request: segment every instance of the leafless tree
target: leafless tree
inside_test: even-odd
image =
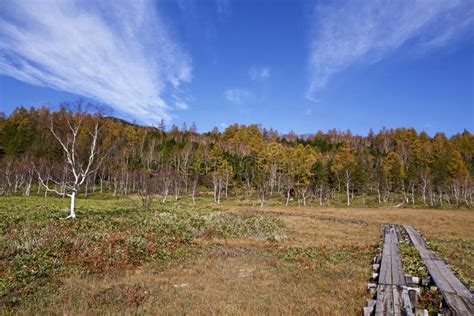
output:
[[[154,173],[147,170],[141,170],[137,172],[137,192],[140,198],[143,208],[150,209],[158,192],[158,174]]]
[[[47,191],[56,193],[61,196],[66,196],[70,198],[70,214],[66,218],[76,219],[75,204],[77,195],[81,186],[86,180],[89,175],[95,173],[99,167],[101,161],[98,150],[99,124],[99,115],[91,116],[81,111],[82,101],[75,106],[79,109],[74,113],[65,113],[61,117],[65,122],[65,128],[61,129],[55,125],[61,125],[54,116],[51,116],[49,130],[62,148],[67,168],[65,179],[55,179],[48,175],[44,176],[37,170],[38,177],[41,184]],[[78,140],[80,135],[88,138],[89,142],[85,142],[87,148],[80,148]],[[92,119],[92,128],[87,132],[84,124],[86,118]],[[51,186],[51,183],[58,184],[64,188],[59,191]]]

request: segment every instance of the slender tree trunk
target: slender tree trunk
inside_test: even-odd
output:
[[[426,205],[428,205],[426,199],[426,195],[427,181],[426,177],[422,177],[422,183],[423,181],[422,188],[422,195],[423,203]]]
[[[197,181],[193,182],[192,193],[192,197],[193,205],[195,205],[195,198],[196,186],[196,182]]]
[[[168,194],[168,189],[165,189],[164,194],[164,198],[163,196],[162,203],[164,204],[166,202]]]
[[[49,190],[45,189],[44,197],[46,198],[48,193],[48,191]],[[49,176],[46,180],[46,185],[48,188],[49,182]]]
[[[467,199],[467,195],[468,187],[467,181],[466,179],[464,186],[464,200],[467,206],[468,204],[469,206],[469,203]]]
[[[178,201],[179,197],[180,187],[180,185],[178,181],[175,181],[175,201]]]
[[[75,206],[76,193],[74,190],[70,195],[70,213],[69,217],[73,219],[76,219]]]
[[[222,185],[221,181],[223,180],[219,180],[217,193],[217,204],[220,204],[221,194],[222,189]]]
[[[409,201],[409,200],[406,188],[404,182],[402,185],[402,189],[404,197],[405,203],[407,203],[408,205]]]
[[[430,186],[430,205],[433,206],[434,206],[434,201],[433,190]]]
[[[378,183],[377,188],[378,202],[380,206],[382,204],[381,197],[380,186]]]
[[[30,196],[32,183],[32,177],[30,177],[28,181],[27,186],[25,192],[25,196]]]
[[[85,182],[85,186],[84,197],[87,198],[88,196],[88,192],[89,182],[87,178]]]
[[[319,194],[320,206],[323,206],[323,187],[324,186],[320,185]]]
[[[225,186],[225,198],[227,201],[228,195],[228,191],[229,181],[226,177]]]
[[[347,206],[350,206],[350,192],[349,187],[350,189],[350,184],[347,180],[346,185],[346,192],[347,202]]]
[[[442,192],[438,187],[439,199],[440,207],[443,207],[443,196]]]
[[[117,193],[118,182],[115,176],[114,179],[113,183],[114,183],[113,197],[116,197]]]
[[[214,190],[214,202],[217,203],[217,194],[218,186],[217,179],[214,178],[214,184],[213,182]]]

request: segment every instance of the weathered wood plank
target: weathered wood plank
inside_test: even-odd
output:
[[[387,313],[386,315],[402,315],[402,311],[403,305],[401,291],[395,286],[391,286],[391,293],[393,297],[392,302],[393,306],[392,307],[391,313]]]
[[[411,302],[408,295],[408,292],[405,287],[406,285],[401,259],[398,249],[398,241],[397,232],[394,225],[384,226],[384,242],[379,277],[379,284],[377,287],[377,297],[376,302],[375,315],[413,315],[412,310]]]
[[[398,249],[398,240],[397,233],[395,227],[392,225],[384,228],[384,244],[382,254],[381,267],[379,275],[379,284],[406,286],[406,282],[404,274],[400,255]]]
[[[399,316],[404,315],[410,316],[413,315],[411,303],[408,296],[408,293],[404,293],[404,291],[401,287],[394,285],[378,285],[377,290],[377,298],[375,308],[375,316],[390,315],[395,315]]]
[[[377,290],[377,294],[375,311],[375,315],[386,315],[386,312],[391,311],[393,306],[392,301],[393,298],[391,292],[391,286],[389,285],[378,285]]]
[[[450,284],[450,285],[454,290],[456,294],[462,297],[472,300],[474,299],[474,295],[469,290],[454,274],[448,267],[445,263],[446,262],[438,261],[437,260],[438,268]]]
[[[407,232],[413,244],[420,254],[433,280],[441,292],[446,303],[454,315],[474,315],[474,295],[465,287],[448,267],[446,263],[442,260],[432,251],[419,233],[410,225],[404,225],[404,228]]]
[[[413,309],[408,290],[405,286],[402,290],[401,296],[402,298],[402,310],[404,311],[404,315],[408,316],[412,316],[413,314]]]
[[[446,293],[443,296],[446,302],[450,308],[453,315],[463,315],[469,316],[473,315],[473,311],[472,307],[473,305],[473,301],[455,294],[450,293]]]
[[[408,234],[412,242],[415,247],[419,252],[422,259],[441,260],[433,251],[429,250],[429,248],[426,242],[416,230],[410,225],[404,225],[404,228]]]
[[[381,266],[379,276],[378,283],[388,285],[392,284],[391,260],[391,241],[390,226],[384,226],[384,242],[382,252]]]
[[[391,226],[384,226],[384,243],[382,251],[382,257],[385,256],[390,256],[391,254],[392,237],[391,230]]]
[[[394,226],[392,226],[391,231],[391,254],[390,252],[391,258],[392,280],[392,284],[400,286],[405,286],[407,285],[402,265],[400,254],[398,248],[398,239],[396,230]]]
[[[391,264],[391,257],[389,256],[386,256],[382,257],[380,272],[378,278],[378,283],[380,284],[384,284],[389,285],[392,283]]]
[[[455,289],[451,286],[451,284],[444,274],[440,264],[438,260],[428,260],[430,259],[426,260],[425,264],[433,280],[441,292],[451,293],[456,294],[456,293]]]

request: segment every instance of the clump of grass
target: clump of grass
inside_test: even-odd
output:
[[[432,314],[436,315],[440,312],[439,311],[442,301],[442,297],[438,290],[433,290],[429,289],[431,290],[422,290],[422,292],[418,300],[418,302],[417,306],[428,310],[429,314],[432,315]]]
[[[307,248],[299,247],[293,247],[288,249],[287,249],[284,255],[284,259],[288,261],[298,261],[317,258],[316,257],[318,253],[319,252],[317,248],[313,247],[305,247]]]
[[[92,300],[96,305],[98,303],[102,306],[106,306],[130,308],[135,308],[143,304],[147,297],[148,292],[144,290],[142,285],[138,284],[129,285],[125,284],[118,284],[104,289],[95,294]]]
[[[418,251],[410,242],[403,240],[399,241],[399,249],[402,260],[404,270],[407,274],[421,278],[428,276],[428,272],[426,267],[421,258]]]
[[[458,277],[461,282],[468,286],[469,289],[472,293],[474,290],[474,280],[471,279],[467,277],[461,269],[457,267],[450,264],[449,266],[448,264],[449,269],[453,271],[456,276]]]
[[[447,239],[433,238],[431,245],[432,249],[439,253],[444,254],[449,263],[449,267],[463,284],[464,283],[471,291],[474,291],[474,279],[472,278],[473,268],[472,261],[474,257],[474,244],[471,240]]]
[[[268,217],[257,215],[243,213],[221,212],[211,212],[207,214],[197,213],[190,211],[183,211],[181,212],[162,212],[157,214],[155,220],[157,226],[160,231],[165,231],[169,234],[174,234],[178,233],[182,234],[184,240],[189,241],[198,238],[246,238],[244,237],[274,241],[285,238],[283,222],[277,218]]]

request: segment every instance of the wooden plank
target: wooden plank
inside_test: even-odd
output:
[[[443,261],[436,261],[432,260],[437,266],[438,271],[442,274],[445,279],[450,285],[454,291],[458,296],[464,297],[470,299],[474,299],[474,297],[472,293],[467,288],[454,274]]]
[[[392,270],[392,284],[400,286],[405,286],[407,285],[402,265],[401,259],[398,253],[395,255],[391,255],[392,262],[391,266]]]
[[[392,226],[391,231],[391,254],[390,252],[391,258],[392,280],[392,284],[400,286],[407,286],[406,281],[402,265],[401,258],[398,248],[398,240],[397,233],[394,226]]]
[[[391,257],[387,255],[382,257],[380,272],[378,278],[378,283],[380,284],[384,284],[389,285],[392,283],[391,266]]]
[[[382,253],[381,265],[378,282],[380,284],[384,284],[388,285],[392,284],[391,263],[391,255],[390,257],[391,249],[391,237],[390,230],[388,226],[384,226],[384,241]]]
[[[413,244],[420,254],[433,280],[441,292],[446,303],[454,315],[474,315],[474,295],[465,287],[448,267],[446,263],[442,260],[430,249],[425,241],[419,233],[410,225],[404,225],[404,227],[410,237]]]
[[[469,298],[462,297],[455,294],[450,293],[446,293],[443,297],[454,315],[464,315],[468,316],[469,315],[473,315],[473,311],[472,307],[473,305],[473,301],[468,299]]]
[[[403,314],[407,316],[412,316],[413,314],[413,309],[407,288],[406,287],[402,289],[402,309],[405,313]]]
[[[427,260],[426,259],[425,264],[433,280],[441,292],[451,293],[456,294],[455,290],[454,289],[451,285],[448,279],[444,276],[443,272],[444,271],[440,269],[440,265],[437,263],[441,262],[437,260]]]
[[[398,249],[398,237],[395,228],[392,224],[391,226],[384,228],[384,244],[382,254],[381,267],[379,275],[379,284],[405,286],[406,282],[404,274],[400,255]]]
[[[395,285],[378,285],[377,290],[377,298],[375,308],[375,315],[377,316],[394,315],[398,316],[405,315],[409,316],[413,315],[411,303],[408,296],[408,293],[404,293],[402,288]]]
[[[375,315],[413,315],[411,303],[408,294],[408,292],[404,286],[406,285],[401,259],[398,249],[398,239],[396,230],[394,225],[384,226],[384,242],[379,277],[379,284],[377,287],[377,296],[375,308]]]
[[[429,250],[429,248],[426,242],[416,230],[410,225],[404,225],[404,228],[408,234],[412,242],[415,247],[419,252],[422,259],[440,260],[440,259],[433,251]]]
[[[442,260],[431,250],[427,248],[429,246],[425,243],[415,242],[423,239],[419,233],[410,225],[404,225],[405,230],[409,233],[410,238],[418,251],[426,253],[433,253],[424,256],[423,260],[435,282],[441,291],[452,293],[471,299],[473,295],[456,277],[452,271],[447,267],[446,263]]]
[[[392,307],[392,303],[391,286],[389,285],[378,285],[377,290],[377,295],[375,311],[375,315],[386,315],[386,312],[390,311]]]
[[[402,315],[402,311],[403,305],[401,293],[396,286],[392,286],[391,288],[392,296],[393,296],[392,303],[393,304],[392,309],[390,314],[386,313],[389,315]]]

